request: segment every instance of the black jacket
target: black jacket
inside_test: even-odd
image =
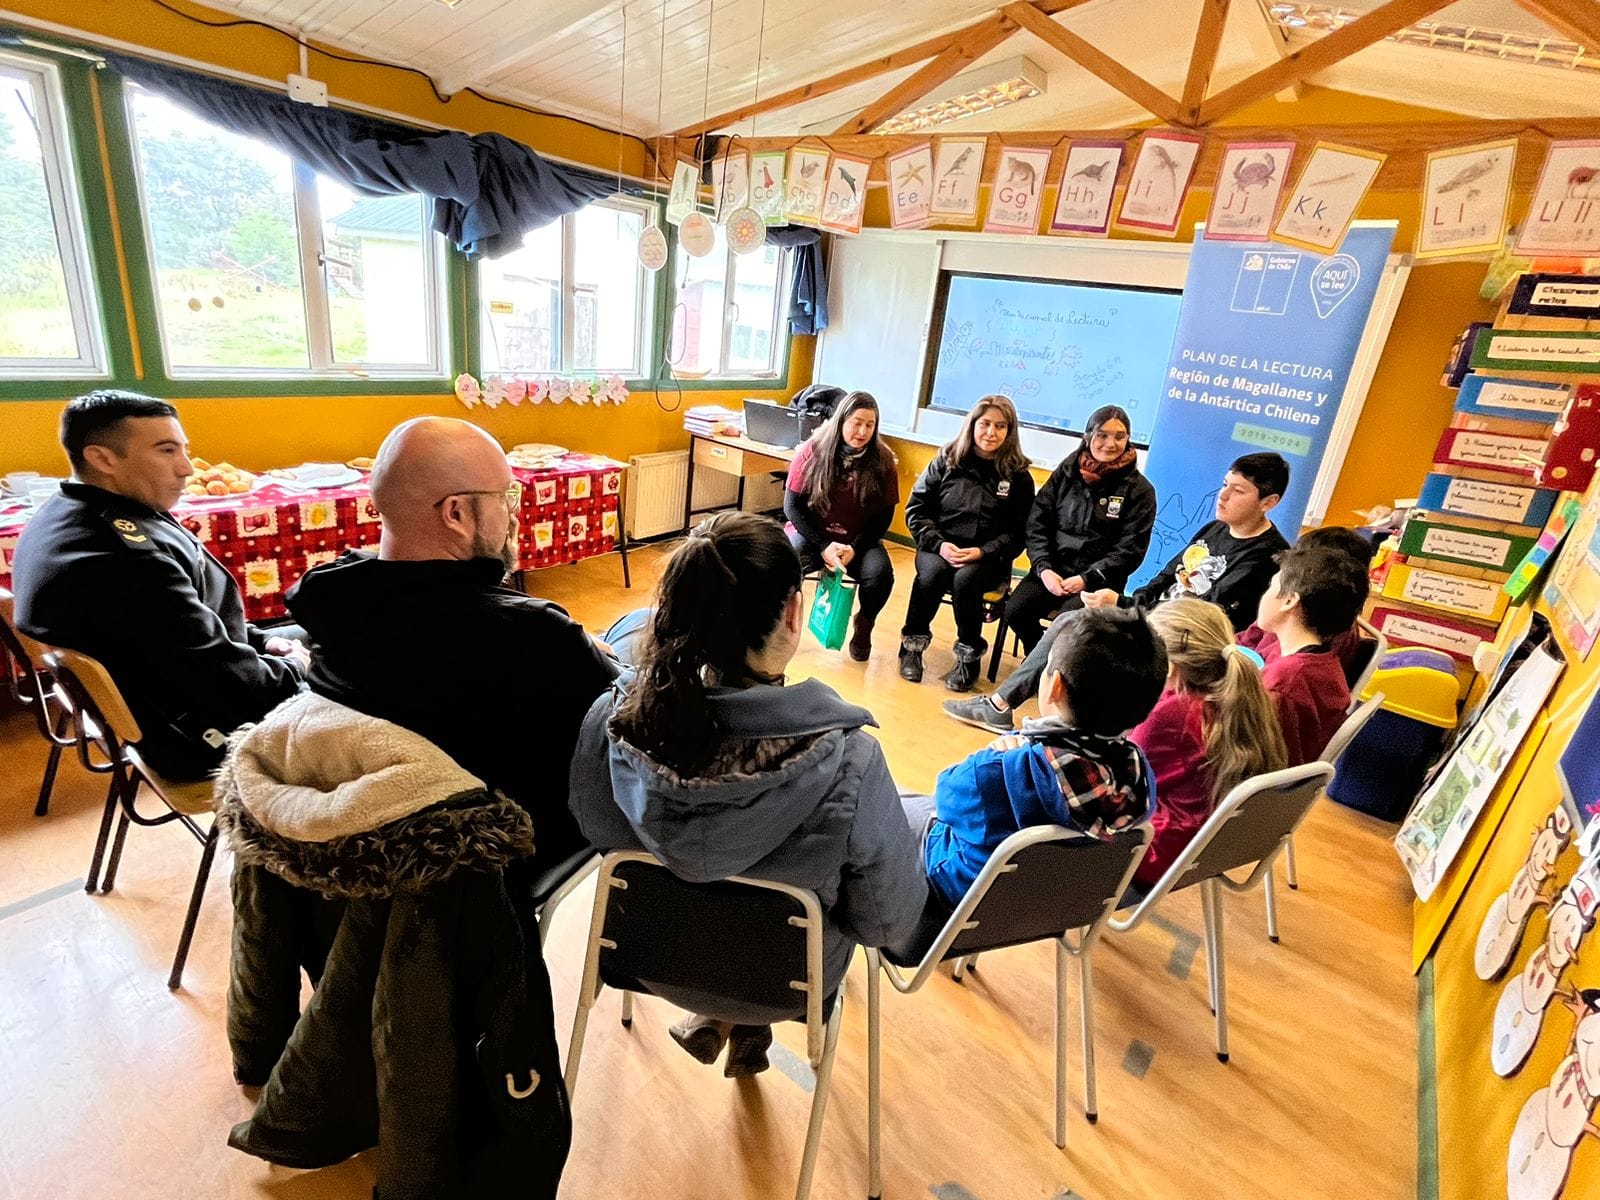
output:
[[[1027,525],[1026,543],[1033,572],[1049,569],[1064,577],[1083,576],[1086,591],[1110,588],[1120,590],[1147,553],[1156,514],[1156,490],[1134,465],[1108,475],[1092,486],[1084,481],[1077,467],[1081,449],[1064,458],[1039,491]]]
[[[584,631],[557,605],[501,586],[505,570],[499,560],[384,561],[367,552],[352,552],[307,574],[287,595],[288,608],[312,639],[314,660],[308,686],[318,694],[420,734],[493,789],[512,798],[533,816],[536,844],[532,872],[546,870],[585,846],[567,805],[567,774],[583,717],[618,672]]]
[[[1290,546],[1274,524],[1253,538],[1235,539],[1224,522],[1216,520],[1195,531],[1188,545],[1132,596],[1122,598],[1121,605],[1147,607],[1184,595],[1193,595],[1220,606],[1238,634],[1255,621],[1259,601],[1277,570],[1276,557]]]
[[[262,654],[266,635],[246,622],[238,586],[226,569],[171,515],[92,485],[69,480],[26,525],[16,551],[13,575],[17,622],[22,631],[39,641],[91,655],[107,668],[139,724],[141,753],[160,773],[179,779],[203,778],[222,760],[223,738],[238,725],[257,719],[300,688],[300,671],[291,660]]]
[[[998,557],[1010,562],[1022,551],[1025,525],[1036,493],[1033,478],[1027,466],[1003,480],[993,462],[971,453],[957,465],[951,465],[942,451],[931,460],[913,488],[905,506],[906,523],[919,550],[936,553],[944,541],[961,548],[980,547],[986,559]]]
[[[477,1200],[481,1197],[554,1198],[570,1143],[570,1115],[560,1069],[550,988],[531,904],[507,883],[507,870],[532,848],[529,816],[414,736],[307,694],[237,736],[217,786],[218,824],[235,850],[235,928],[227,1027],[238,1080],[265,1084],[252,1117],[233,1128],[228,1144],[273,1163],[304,1169],[333,1165],[374,1146],[377,1200]],[[300,962],[312,967],[317,989],[297,1022]]]

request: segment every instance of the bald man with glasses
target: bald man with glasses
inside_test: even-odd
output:
[[[535,830],[534,874],[556,864],[585,845],[567,808],[567,775],[578,729],[591,703],[615,678],[616,666],[559,606],[505,586],[505,576],[515,568],[520,494],[501,447],[485,431],[466,421],[425,416],[400,425],[383,441],[372,472],[371,493],[384,525],[378,552],[356,551],[308,573],[286,598],[290,611],[311,639],[315,654],[307,686],[330,699],[402,726],[432,741],[466,769],[529,810]]]

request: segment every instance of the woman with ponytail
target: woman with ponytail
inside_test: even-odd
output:
[[[1288,761],[1274,706],[1262,682],[1258,658],[1235,643],[1230,621],[1218,606],[1196,598],[1178,598],[1151,609],[1146,618],[1165,644],[1169,666],[1167,687],[1148,718],[1128,735],[1146,754],[1156,781],[1157,802],[1150,848],[1136,875],[1139,884],[1153,885],[1182,852],[1231,788],[1255,775],[1284,768]]]
[[[880,747],[866,731],[874,719],[815,678],[787,687],[783,676],[803,633],[800,560],[780,527],[766,518],[734,511],[702,521],[673,555],[660,581],[637,667],[594,704],[585,720],[571,768],[571,806],[583,833],[598,850],[646,849],[685,881],[706,882],[742,874],[815,890],[825,912],[824,975],[830,993],[840,985],[857,943],[879,947],[913,932],[929,894],[918,851]],[[771,1023],[803,1013],[803,997],[790,1012],[733,1007],[713,994],[660,994],[696,1013],[671,1031],[681,1046],[700,1061],[713,1063],[728,1044],[724,1073],[732,1078],[766,1069]]]

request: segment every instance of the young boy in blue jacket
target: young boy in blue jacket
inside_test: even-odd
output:
[[[1031,825],[1056,824],[1102,839],[1149,817],[1155,805],[1154,780],[1139,748],[1123,734],[1146,719],[1161,694],[1168,675],[1166,648],[1138,610],[1088,609],[1055,641],[1040,683],[1040,717],[1026,722],[1020,735],[1006,735],[941,773],[933,797],[906,802],[914,827],[926,822],[923,850],[925,870],[936,893],[952,907],[959,902],[996,849],[1009,835]]]

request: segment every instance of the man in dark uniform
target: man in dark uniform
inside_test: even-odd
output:
[[[61,438],[74,474],[28,523],[16,549],[13,578],[18,626],[36,640],[89,654],[106,666],[141,728],[140,751],[155,770],[173,779],[203,779],[221,760],[226,735],[240,724],[257,719],[299,689],[310,658],[300,641],[268,635],[245,621],[239,587],[224,567],[169,514],[191,472],[185,434],[170,403],[132,393],[100,390],[72,400],[61,416]]]

